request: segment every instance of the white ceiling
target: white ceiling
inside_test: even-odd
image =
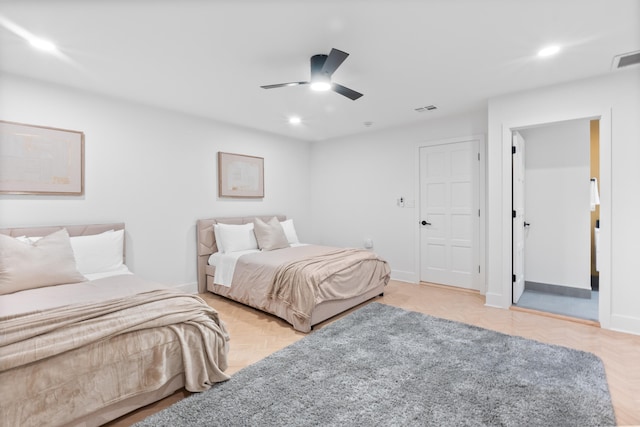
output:
[[[270,1],[140,0],[44,1],[0,1],[0,70],[7,72],[305,140],[321,140],[412,123],[485,107],[488,97],[614,72],[611,67],[614,55],[640,50],[640,0],[372,0],[362,1],[290,0]],[[309,57],[321,53],[328,54],[333,47],[351,54],[333,76],[334,81],[365,94],[355,102],[333,92],[316,93],[303,86],[264,90],[259,85],[309,80]],[[37,51],[7,27],[14,26],[57,43],[61,53],[57,56]],[[543,59],[535,57],[538,50],[551,42],[564,47],[556,57]],[[437,111],[418,113],[413,109],[434,103]],[[299,115],[303,122],[295,127],[286,121],[290,115]]]

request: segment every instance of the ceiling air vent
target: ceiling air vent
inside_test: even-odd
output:
[[[420,112],[422,112],[435,110],[438,108],[434,105],[429,105],[427,106],[415,108],[415,111]]]
[[[613,62],[612,69],[614,70],[623,68],[628,66],[640,64],[640,51],[636,51],[638,52],[633,52],[615,56]]]

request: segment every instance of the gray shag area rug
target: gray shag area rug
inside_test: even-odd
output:
[[[190,396],[140,422],[136,426],[478,426],[605,426],[616,425],[602,361],[593,354],[503,334],[378,303],[371,303],[235,374],[229,381],[215,385],[208,391]]]

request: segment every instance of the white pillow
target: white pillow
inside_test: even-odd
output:
[[[118,270],[123,264],[123,254],[124,230],[110,230],[96,235],[76,236],[70,238],[71,245],[75,258],[78,271],[84,275],[88,274],[103,273]]]
[[[293,219],[288,219],[280,222],[289,243],[290,244],[296,244],[300,243],[293,223]]]
[[[219,232],[220,225],[218,224],[214,224],[213,228],[214,232],[214,235],[217,247],[219,253],[224,253],[224,249],[220,235],[220,230]]]
[[[78,272],[70,243],[70,239],[66,229],[62,229],[42,238],[32,244],[21,241],[5,235],[0,234],[0,294],[6,294],[29,289],[62,284],[83,282],[87,279]]]
[[[229,253],[239,251],[254,249],[258,249],[258,245],[254,231],[254,227],[253,223],[249,223],[240,225],[232,224],[216,224],[218,228],[218,234],[216,238],[218,243],[218,247],[221,253]],[[220,248],[220,241],[222,244],[222,248]]]

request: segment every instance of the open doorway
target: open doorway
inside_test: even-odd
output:
[[[516,145],[522,145],[521,152],[514,152],[513,200],[514,204],[513,239],[514,277],[513,303],[517,306],[590,320],[598,321],[598,303],[597,276],[595,243],[597,239],[597,233],[594,229],[598,219],[597,185],[599,169],[592,164],[599,165],[599,159],[591,153],[598,152],[598,120],[579,119],[519,130],[513,133],[522,141]],[[521,161],[523,170],[518,172],[517,161]]]

